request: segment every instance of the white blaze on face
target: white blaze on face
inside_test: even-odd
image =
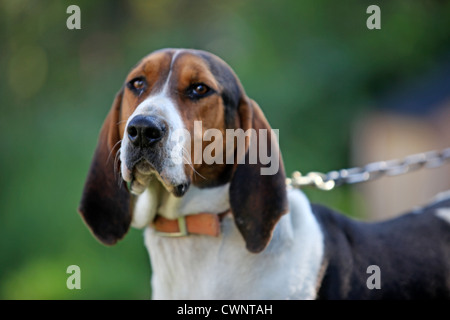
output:
[[[165,137],[162,148],[154,151],[158,153],[157,161],[160,161],[159,166],[161,170],[157,176],[170,192],[174,186],[188,182],[184,169],[184,161],[179,161],[188,155],[183,155],[183,147],[179,146],[185,146],[187,140],[185,135],[181,135],[178,133],[187,131],[180,115],[173,100],[169,97],[169,85],[172,71],[170,71],[162,90],[151,95],[141,102],[133,113],[128,119],[126,126],[127,129],[130,121],[137,116],[150,116],[164,122],[167,126],[166,131],[167,137]],[[122,142],[120,155],[122,176],[125,181],[132,181],[132,168],[128,168],[126,164],[127,155],[127,151],[131,142],[125,133]],[[146,186],[143,185],[132,192],[139,193],[144,191]],[[178,51],[172,56],[172,64],[175,61]],[[142,176],[140,181],[147,181]],[[150,179],[150,175],[148,175],[148,182]],[[135,174],[140,174],[137,170]]]

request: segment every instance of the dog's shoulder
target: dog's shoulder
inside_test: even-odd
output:
[[[350,234],[357,235],[360,231],[361,227],[364,227],[365,223],[359,220],[350,217],[336,210],[320,204],[315,203],[311,203],[312,212],[324,232],[329,237],[334,238],[341,235]]]
[[[370,230],[376,230],[388,228],[397,228],[395,227],[405,228],[409,226],[424,224],[429,223],[440,223],[445,222],[450,229],[450,191],[438,195],[428,203],[422,206],[410,210],[390,219],[379,221],[364,221],[364,218],[355,219],[344,214],[338,211],[322,205],[313,203],[311,205],[312,211],[323,229],[355,232],[362,230],[367,233]]]
[[[436,285],[447,283],[450,265],[450,199],[441,197],[420,208],[411,211],[394,218],[382,221],[366,222],[350,218],[336,211],[320,205],[312,204],[312,210],[323,231],[325,244],[324,263],[326,269],[318,295],[322,299],[381,299],[448,298],[450,293],[445,285]],[[365,283],[370,275],[366,272],[370,266],[377,266],[381,273],[382,281],[381,290],[369,290]],[[426,267],[420,267],[426,263]]]

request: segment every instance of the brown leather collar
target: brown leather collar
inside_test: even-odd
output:
[[[190,234],[208,235],[209,236],[216,237],[220,235],[220,221],[232,211],[228,210],[219,214],[214,214],[205,212],[184,216],[174,220],[157,215],[151,225],[157,232],[160,236],[177,237],[186,236]]]

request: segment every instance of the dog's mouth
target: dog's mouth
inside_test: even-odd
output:
[[[190,185],[190,181],[180,181],[176,177],[170,178],[164,169],[158,170],[154,165],[144,158],[140,158],[129,170],[129,166],[125,165],[125,172],[123,175],[124,180],[130,183],[130,191],[134,194],[139,195],[146,189],[154,178],[158,179],[167,190],[177,197],[183,196],[187,191]]]
[[[156,171],[156,170],[152,164],[146,160],[145,159],[141,159],[141,160],[137,162],[132,171],[133,172],[137,173],[140,175],[149,175]]]
[[[142,158],[130,164],[122,163],[121,171],[123,180],[129,183],[130,191],[134,194],[138,195],[142,193],[146,189],[153,178],[156,171],[153,165],[145,159]]]

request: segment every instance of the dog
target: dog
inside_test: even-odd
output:
[[[323,206],[310,203],[302,191],[287,188],[283,163],[277,140],[259,105],[247,96],[239,79],[229,65],[218,57],[205,51],[186,49],[161,49],[146,56],[132,69],[116,97],[103,125],[82,194],[79,211],[93,235],[106,245],[113,245],[126,234],[129,227],[144,228],[145,242],[152,266],[152,298],[157,299],[450,299],[450,194],[422,208],[387,221],[369,223],[354,220]],[[204,139],[208,129],[226,136],[229,130],[253,131],[239,144],[215,140],[215,162],[198,161],[192,151],[205,152],[213,139]],[[278,162],[276,173],[262,174],[271,165],[251,155],[251,150],[262,151],[264,146],[272,156],[270,162]]]

